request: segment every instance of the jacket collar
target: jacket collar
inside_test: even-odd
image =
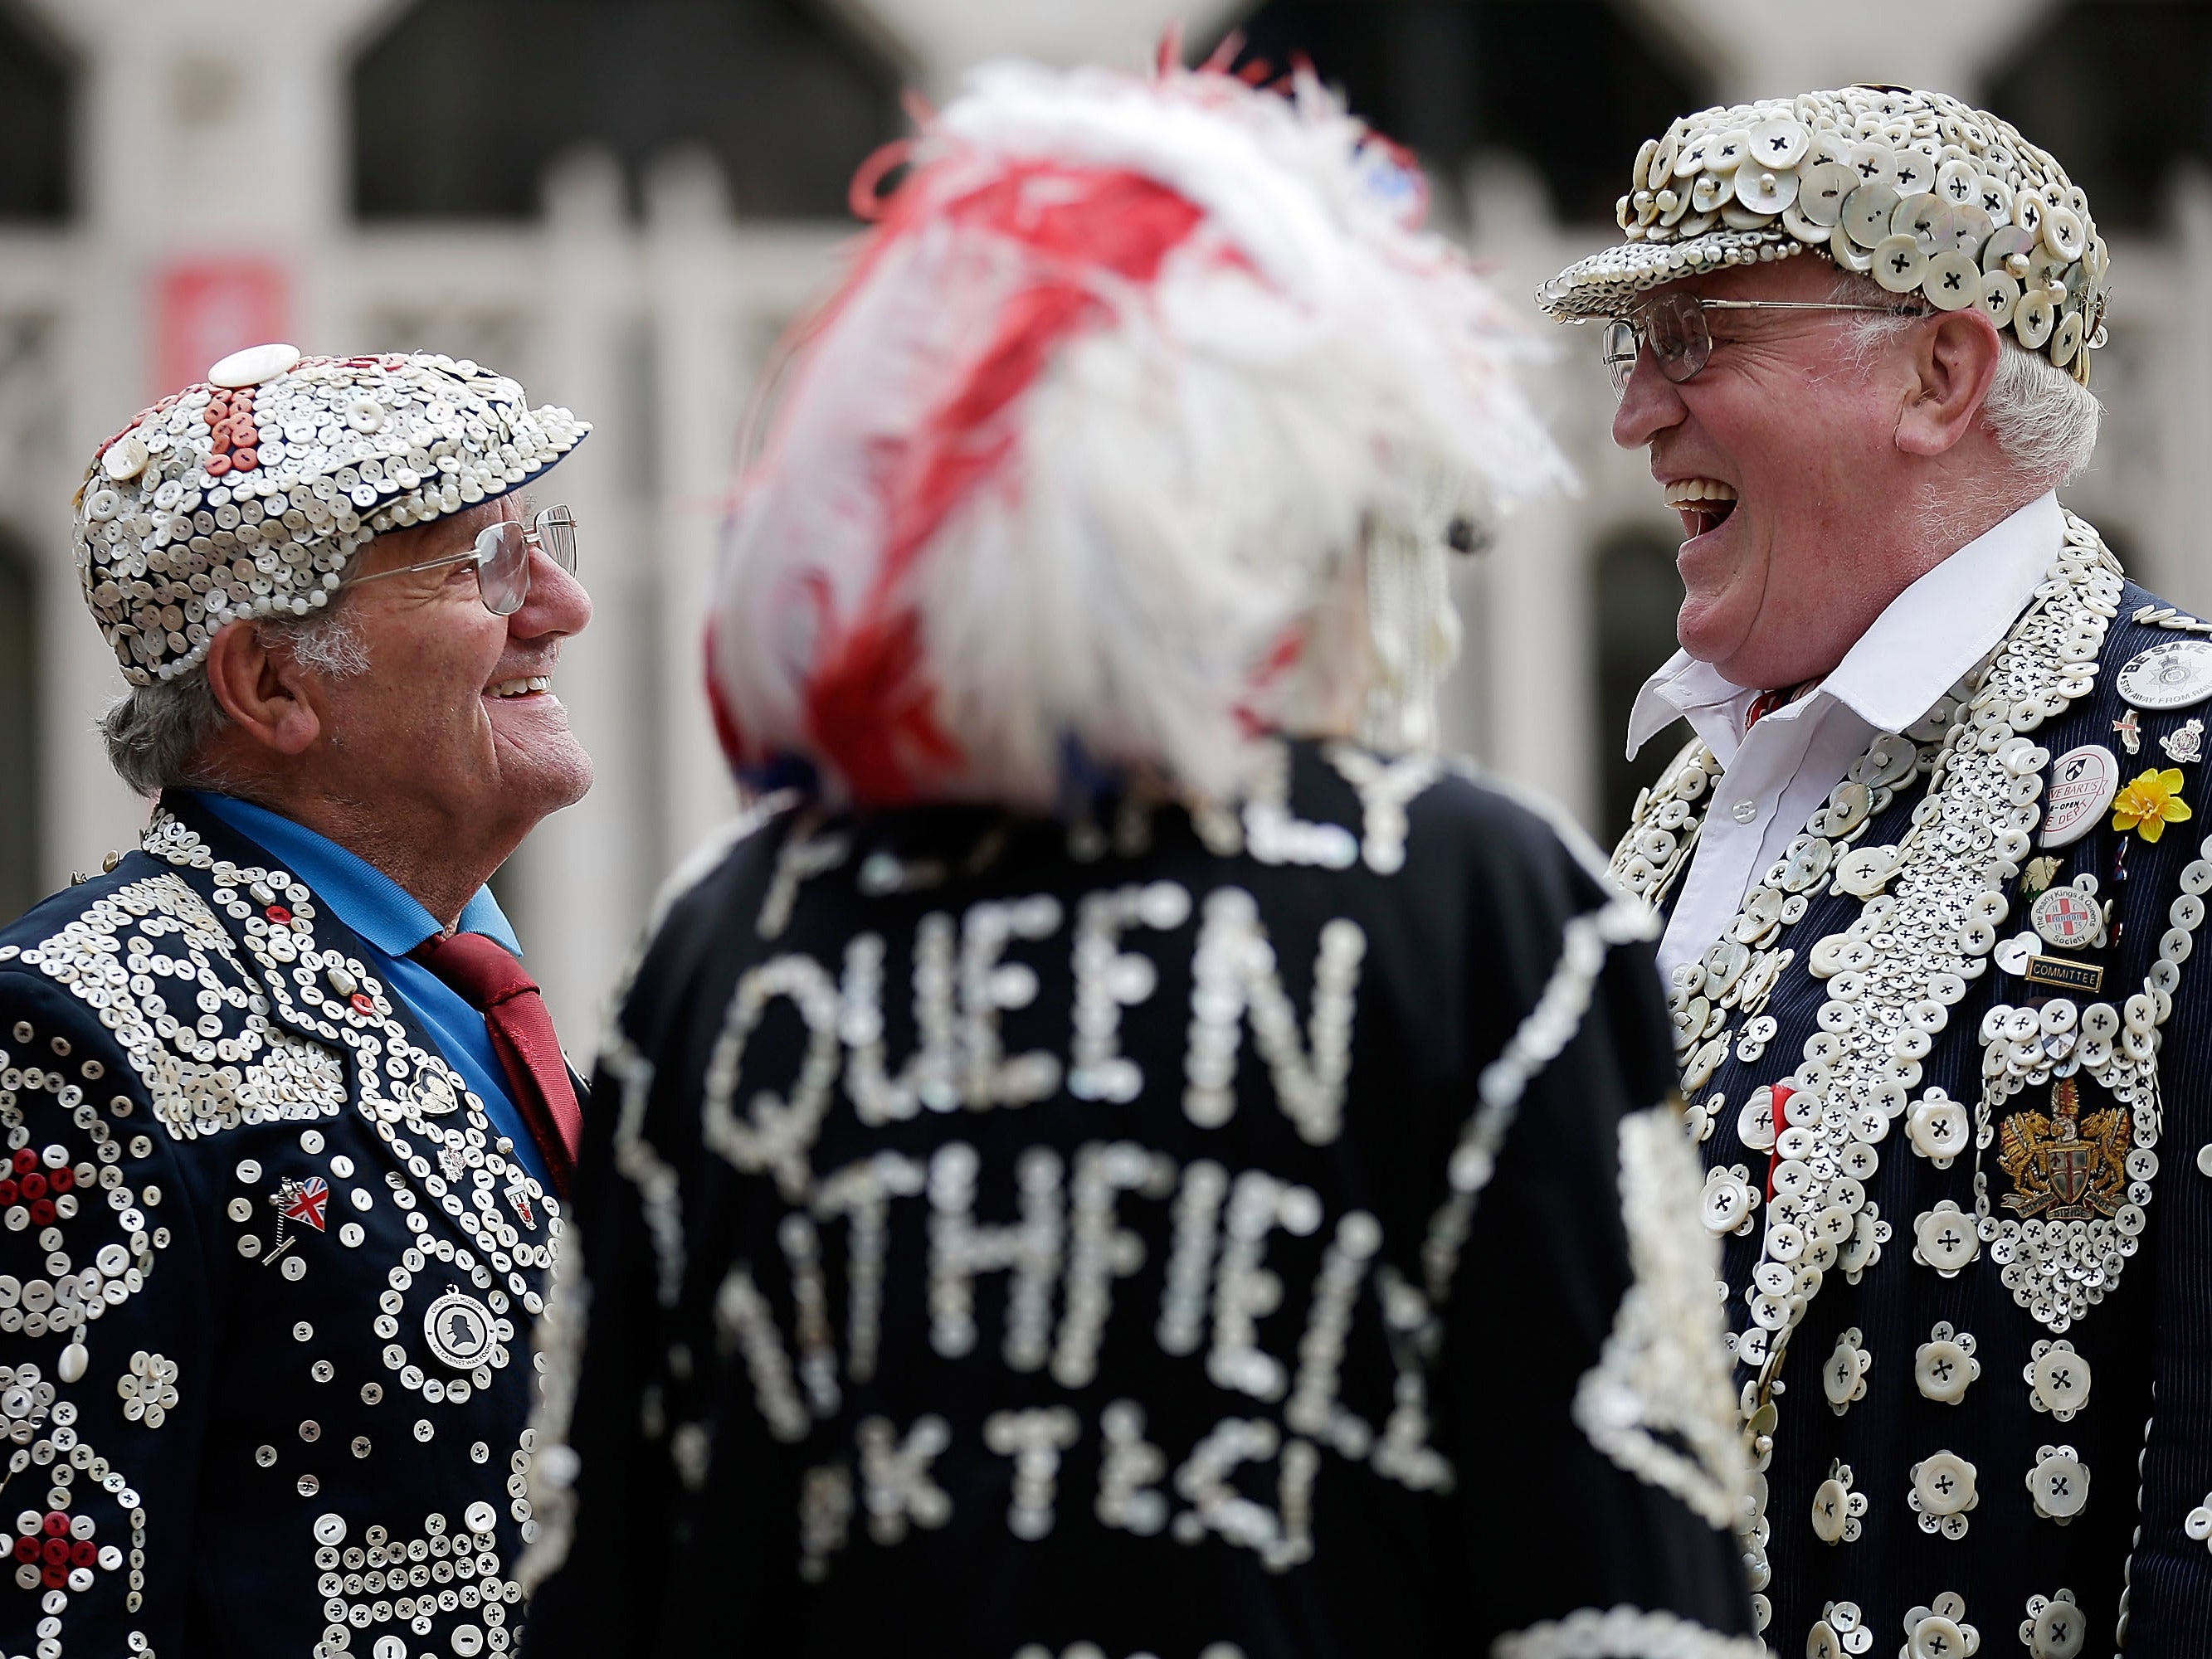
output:
[[[140,842],[143,852],[166,863],[195,888],[233,942],[240,966],[261,981],[270,1021],[303,1038],[335,1049],[347,1047],[338,1024],[374,1026],[388,1018],[400,1025],[410,1043],[446,1060],[434,1038],[380,979],[368,962],[363,939],[307,883],[255,842],[213,813],[190,791],[166,791]],[[298,975],[304,968],[322,1002],[312,1001]],[[302,959],[311,952],[322,965],[310,968]]]

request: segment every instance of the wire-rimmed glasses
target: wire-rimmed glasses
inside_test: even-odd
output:
[[[531,552],[533,548],[544,550],[566,574],[575,574],[578,561],[574,515],[567,505],[553,505],[538,513],[527,526],[516,520],[502,520],[479,532],[469,550],[418,563],[350,579],[349,586],[396,575],[416,573],[470,562],[476,567],[481,600],[490,613],[503,617],[512,615],[526,602],[531,588]]]
[[[1864,303],[1717,299],[1679,293],[1658,295],[1631,315],[1609,319],[1603,337],[1603,356],[1616,398],[1623,396],[1642,349],[1648,346],[1662,375],[1677,385],[1690,380],[1707,365],[1714,344],[1705,313],[1710,310],[1781,310],[1878,313],[1897,315],[1917,314],[1904,307]]]

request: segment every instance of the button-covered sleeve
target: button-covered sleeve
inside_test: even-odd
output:
[[[1451,1194],[1431,1231],[1426,1266],[1441,1328],[1440,1401],[1458,1476],[1454,1503],[1463,1583],[1481,1587],[1466,1607],[1470,1652],[1534,1656],[1559,1653],[1758,1655],[1735,1523],[1745,1515],[1748,1481],[1729,1389],[1717,1299],[1718,1251],[1699,1221],[1698,1164],[1676,1107],[1644,906],[1592,893],[1565,927],[1540,985],[1493,988],[1527,1011],[1487,1066],[1449,1170]]]
[[[141,1082],[90,1008],[37,975],[0,971],[0,1121],[9,1159],[0,1182],[0,1431],[8,1440],[0,1519],[8,1528],[14,1588],[0,1588],[0,1651],[42,1656],[181,1652],[186,1621],[190,1521],[207,1407],[210,1313],[168,1135],[152,1121]]]

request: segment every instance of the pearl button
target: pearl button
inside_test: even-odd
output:
[[[1736,823],[1748,824],[1758,819],[1759,812],[1757,802],[1747,799],[1737,801],[1731,809],[1731,816]]]

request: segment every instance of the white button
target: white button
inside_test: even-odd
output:
[[[1962,1400],[1978,1371],[1978,1364],[1968,1351],[1954,1340],[1942,1339],[1922,1345],[1917,1352],[1914,1370],[1915,1382],[1923,1397],[1945,1404],[1955,1404]]]
[[[1922,277],[1921,289],[1931,303],[1943,311],[1958,311],[1982,302],[1984,278],[1972,257],[1953,248],[1936,253],[1929,261]]]
[[[1962,1512],[1974,1503],[1976,1472],[1973,1465],[1952,1452],[1941,1450],[1914,1468],[1912,1476],[1915,1493],[1923,1511],[1941,1516]]]
[[[102,457],[102,468],[110,478],[121,481],[135,477],[143,471],[151,457],[144,442],[134,433],[118,440],[106,449]]]
[[[1845,1659],[1845,1653],[1832,1626],[1825,1620],[1815,1623],[1808,1634],[1806,1645],[1807,1659]],[[1840,1524],[1833,1538],[1823,1534],[1825,1541],[1834,1542],[1841,1534]],[[1818,1506],[1816,1501],[1815,1528],[1819,1530]],[[1831,1480],[1826,1486],[1833,1486],[1838,1484]]]
[[[1824,1542],[1833,1544],[1843,1539],[1849,1518],[1849,1492],[1840,1480],[1832,1478],[1821,1483],[1814,1496],[1811,1516],[1813,1528],[1817,1536]],[[1840,1646],[1830,1649],[1840,1657]],[[1812,1643],[1808,1642],[1808,1655],[1815,1650]]]
[[[1796,207],[1804,218],[1815,226],[1832,227],[1841,220],[1845,198],[1860,185],[1858,175],[1846,164],[1831,161],[1819,163],[1802,170]]]
[[[289,344],[271,343],[246,348],[222,358],[208,370],[208,382],[219,387],[237,388],[257,386],[289,371],[302,359],[299,349]]]
[[[2040,1512],[2051,1519],[2070,1519],[2085,1507],[2089,1488],[2089,1471],[2065,1449],[2060,1449],[2051,1455],[2040,1457],[2034,1470],[2027,1476],[2026,1483]]]
[[[1908,1650],[1910,1659],[1965,1659],[1973,1650],[1969,1647],[1959,1626],[1951,1620],[1939,1616],[1932,1616],[1920,1621],[1914,1628]]]
[[[1862,248],[1873,250],[1892,234],[1892,222],[1900,198],[1896,190],[1887,183],[1873,182],[1859,185],[1844,201],[1841,222],[1853,242]]]
[[[1810,137],[1806,127],[1790,117],[1780,117],[1763,121],[1751,130],[1751,164],[1770,171],[1793,168],[1807,151]]]
[[[1880,284],[1890,292],[1901,294],[1917,289],[1928,265],[1928,254],[1917,237],[1908,232],[1885,236],[1874,248],[1871,272]]]
[[[1743,207],[1757,214],[1776,215],[1795,202],[1800,186],[1796,174],[1789,171],[1774,169],[1755,162],[1741,167],[1734,175],[1735,200]]]
[[[1922,1212],[1916,1219],[1917,1255],[1945,1276],[1953,1275],[1972,1261],[1979,1251],[1973,1218],[1962,1213],[1954,1201],[1946,1200],[1931,1211]]]
[[[470,1531],[474,1534],[488,1534],[493,1531],[496,1522],[496,1512],[492,1505],[486,1502],[479,1501],[470,1505],[465,1512],[465,1518]]]
[[[346,1533],[346,1523],[342,1516],[335,1513],[325,1513],[314,1522],[313,1533],[319,1543],[325,1545],[336,1545],[343,1540]]]
[[[1897,176],[1898,159],[1894,151],[1884,144],[1869,142],[1852,145],[1847,160],[1861,185],[1878,185],[1886,188],[1894,185]],[[1893,194],[1889,205],[1893,209],[1895,198]]]
[[[1948,1099],[1928,1099],[1917,1103],[1911,1109],[1907,1124],[1907,1136],[1914,1148],[1925,1158],[1947,1161],[1957,1157],[1966,1146],[1972,1124],[1962,1104]]]
[[[1753,800],[1748,799],[1737,801],[1731,808],[1731,815],[1735,821],[1742,824],[1748,824],[1755,821],[1759,816],[1758,804]]]
[[[2088,1361],[2065,1342],[2052,1344],[2030,1364],[2028,1376],[2038,1402],[2048,1412],[2071,1413],[2085,1406],[2091,1392],[2092,1371]]]
[[[2081,1650],[2086,1638],[2087,1618],[2075,1604],[2063,1601],[2053,1601],[2037,1615],[2031,1632],[2030,1646],[2034,1659],[2075,1659]]]

